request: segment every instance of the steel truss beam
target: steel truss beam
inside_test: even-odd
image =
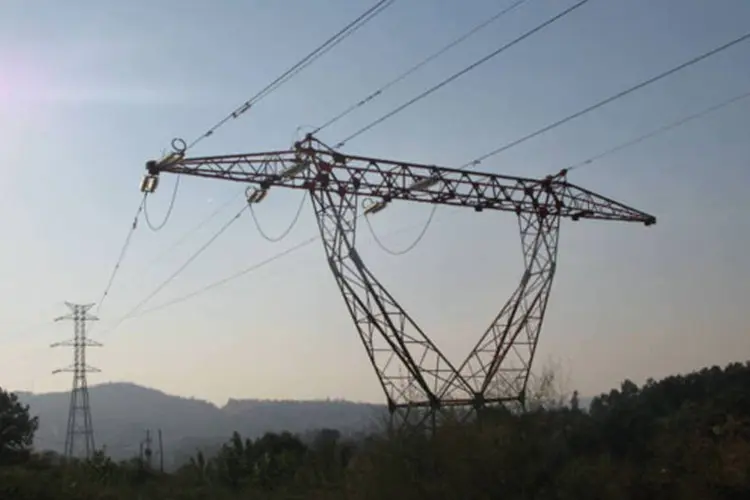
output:
[[[560,218],[609,220],[655,224],[653,216],[567,182],[565,172],[542,179],[514,177],[341,154],[309,136],[291,150],[265,153],[186,158],[180,149],[162,160],[149,162],[141,191],[154,192],[161,171],[254,184],[258,187],[248,195],[248,202],[259,203],[273,186],[307,190],[311,197],[328,262],[387,399],[389,411],[396,423],[433,421],[454,413],[464,417],[491,404],[519,402],[522,406],[555,272]],[[355,246],[359,199],[376,200],[365,212],[373,212],[396,200],[514,212],[518,216],[525,267],[519,286],[457,370],[363,263]]]
[[[328,262],[368,356],[386,396],[389,410],[396,425],[422,420],[427,417],[433,417],[447,404],[458,402],[465,404],[469,401],[471,392],[468,384],[455,368],[364,264],[355,246],[358,205],[358,195],[349,193],[338,194],[322,191],[310,192]]]
[[[458,370],[471,386],[475,396],[474,407],[479,410],[486,404],[516,401],[523,405],[531,367],[538,341],[556,268],[560,218],[557,214],[532,214],[522,213],[518,216],[525,267],[521,282]]]

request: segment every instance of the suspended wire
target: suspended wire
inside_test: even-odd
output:
[[[335,147],[341,147],[350,140],[360,135],[406,108],[475,68],[540,30],[565,16],[588,1],[584,0],[538,26],[436,85],[338,143]],[[420,68],[465,40],[491,23],[523,4],[527,0],[520,0],[510,5],[473,28],[468,32],[414,66],[361,101],[330,120],[314,131],[313,135],[380,95],[390,87],[401,81]],[[378,236],[369,219],[365,218],[369,231],[380,248],[385,252],[394,256],[402,256],[414,249],[423,239],[430,227],[438,206],[434,206],[420,232],[412,243],[400,250],[393,250],[387,247]]]
[[[203,287],[195,291],[146,310],[139,314],[140,316],[154,312],[188,300],[211,290],[259,269],[267,265],[307,246],[318,240],[320,236],[314,236],[300,243],[240,271]]]
[[[519,0],[504,8],[470,30],[410,68],[363,99],[349,107],[320,126],[314,129],[310,134],[315,135],[346,116],[380,96],[390,88],[399,83],[426,65],[450,50],[521,5],[528,0]],[[412,250],[419,244],[426,234],[432,222],[437,207],[435,206],[431,211],[426,222],[418,235],[412,243],[402,250],[391,250],[380,240],[368,217],[364,217],[369,230],[379,247],[387,253],[396,256],[404,255]]]
[[[596,109],[701,61],[750,38],[750,32],[740,37],[652,78],[647,80],[554,123],[465,164],[462,169],[479,164],[486,159]],[[359,135],[459,77],[514,44],[571,12],[589,0],[583,0],[495,52],[478,61],[369,125],[339,143],[336,147],[340,147],[353,138]],[[237,273],[189,294],[148,310],[143,314],[155,311],[183,301],[187,300],[242,276],[314,242],[320,237],[316,236]],[[162,289],[201,253],[233,222],[243,213],[239,212],[232,220],[168,279],[120,320],[110,331],[118,327],[122,322],[136,314],[138,310]],[[214,131],[230,119],[235,118],[249,109],[246,103],[203,135],[191,143],[190,148],[204,138],[212,135]],[[436,205],[431,213],[425,228],[429,226],[436,210]],[[740,100],[744,96],[740,96],[730,102]],[[687,118],[683,123],[699,116]],[[386,2],[379,2],[376,6]],[[423,237],[421,233],[418,241]],[[712,110],[701,113],[706,114]]]
[[[135,314],[145,305],[180,274],[201,254],[211,245],[235,222],[239,219],[242,214],[248,207],[246,204],[242,209],[227,222],[205,243],[195,252],[175,271],[168,277],[148,295],[138,303],[127,313],[118,320],[113,327],[108,330],[108,333],[115,329],[127,319]]]
[[[577,112],[507,144],[479,157],[459,168],[462,169],[477,165],[486,159],[496,155],[577,118],[625,96],[689,67],[701,61],[725,50],[750,38],[750,32],[707,52],[693,58],[677,66],[628,88]]]
[[[306,196],[302,196],[299,206],[293,219],[287,228],[277,237],[271,237],[265,232],[259,222],[252,203],[249,206],[250,212],[256,228],[263,238],[270,242],[278,242],[284,239],[292,230],[296,225],[300,217],[306,200]]]
[[[428,96],[448,84],[498,55],[518,43],[566,16],[582,6],[590,0],[581,0],[576,4],[553,17],[491,53],[468,66],[408,101],[347,137],[334,146],[335,149],[343,146],[348,142],[397,114],[413,104]]]
[[[130,245],[133,234],[136,230],[139,217],[145,206],[146,200],[146,195],[144,194],[138,207],[132,223],[127,233],[126,238],[122,247],[120,253],[103,292],[100,299],[97,304],[96,313],[98,315],[104,302],[107,298],[113,284],[116,276],[124,259],[126,253]]]
[[[433,205],[429,215],[420,232],[413,242],[402,250],[392,250],[387,247],[378,236],[373,227],[368,216],[363,217],[374,240],[381,249],[387,253],[394,256],[401,256],[406,254],[415,248],[422,240],[426,234],[434,218],[438,205]]]
[[[281,81],[255,100],[256,102],[264,97],[307,67],[320,57],[327,53],[337,45],[363,27],[371,20],[392,4],[396,0],[386,0],[378,7],[377,5],[369,10],[373,12],[363,14],[359,19],[359,23],[350,29],[346,28],[339,33],[343,33],[340,37],[295,69]],[[345,33],[342,32],[348,29]]]
[[[194,291],[148,309],[139,313],[130,315],[127,319],[138,317],[158,311],[189,300],[253,272],[273,262],[289,255],[319,240],[320,236],[316,235],[301,242],[262,261],[256,263],[231,275],[202,287]],[[387,232],[386,234],[394,234],[405,230],[414,228],[416,225],[412,225]],[[125,320],[123,320],[108,331],[111,332]],[[358,219],[366,216],[359,214]]]
[[[380,0],[374,5],[331,37],[302,59],[287,70],[256,94],[187,145],[186,150],[190,149],[206,138],[212,135],[221,127],[229,121],[237,118],[246,112],[257,102],[268,95],[319,57],[341,42],[392,4],[396,0]]]
[[[527,1],[528,0],[517,0],[516,2],[498,12],[439,50],[432,54],[367,96],[363,99],[353,104],[323,124],[312,131],[312,135],[316,135],[321,131],[383,94],[386,90],[399,83],[426,65],[466,40],[481,30]]]
[[[211,136],[221,127],[229,121],[237,118],[246,112],[255,104],[278,88],[355,32],[388,7],[396,0],[381,0],[358,17],[278,77],[232,112],[180,150],[183,154],[203,140]],[[164,219],[160,224],[155,226],[151,223],[146,207],[145,214],[147,223],[154,232],[163,228],[170,218],[178,192],[181,175],[177,175],[171,201]]]
[[[164,257],[172,253],[177,247],[183,243],[194,233],[202,228],[220,213],[226,209],[239,199],[244,193],[244,191],[240,191],[233,197],[229,198],[206,217],[197,224],[187,231],[171,245],[144,267],[149,268]]]
[[[144,197],[144,216],[148,226],[152,231],[156,232],[162,229],[166,224],[170,218],[175,204],[181,178],[181,175],[177,174],[170,202],[164,218],[160,224],[154,225],[151,221],[149,215],[147,203],[147,192]]]
[[[490,157],[515,146],[523,142],[607,104],[701,61],[749,38],[749,33],[696,57],[680,65],[631,87],[578,112],[508,144],[461,166],[460,171],[473,166]],[[665,132],[707,115],[750,96],[750,92],[734,97],[716,105],[667,125],[620,145],[603,152],[566,169],[570,171],[592,163],[597,160]],[[438,206],[434,206],[425,226],[415,242],[402,251],[394,251],[386,247],[377,236],[369,220],[366,219],[370,231],[381,249],[392,255],[402,255],[413,249],[419,243],[426,233]]]
[[[704,117],[710,114],[749,97],[750,97],[750,91],[746,93],[736,96],[698,112],[687,116],[656,129],[605,151],[580,162],[570,166],[566,170],[571,171],[591,164],[600,159],[625,149],[631,147],[665,132],[669,131],[693,121]]]

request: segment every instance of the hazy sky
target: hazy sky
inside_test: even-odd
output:
[[[0,386],[38,391],[67,389],[71,377],[49,373],[71,362],[71,351],[47,347],[72,335],[72,324],[50,322],[67,311],[62,301],[95,302],[101,296],[141,196],[138,189],[145,161],[160,155],[173,137],[194,138],[367,8],[374,0],[133,1],[129,2],[5,0],[0,11]],[[594,395],[629,377],[636,381],[750,357],[749,304],[750,292],[748,189],[750,182],[749,98],[732,106],[574,171],[569,180],[657,215],[657,226],[588,222],[563,224],[558,267],[536,365],[561,364],[569,387]],[[171,220],[155,234],[142,221],[92,336],[106,345],[89,353],[90,363],[104,370],[89,381],[125,380],[222,403],[229,397],[317,398],[330,396],[382,402],[383,396],[317,242],[192,300],[126,321],[109,333],[109,327],[153,290],[235,213],[243,204],[240,198],[179,246],[163,254],[186,231],[241,190],[239,185],[185,178]],[[749,31],[750,3],[746,0],[593,0],[579,10],[346,145],[347,152],[450,166],[461,164]],[[389,9],[254,108],[193,150],[196,155],[271,150],[290,146],[298,127],[320,124],[513,1],[397,0]],[[441,209],[423,241],[408,255],[394,258],[381,250],[362,226],[359,243],[366,262],[453,361],[460,362],[517,284],[523,270],[515,218],[511,214]],[[588,158],[663,125],[750,90],[750,42],[744,43],[484,162],[481,170],[540,177]],[[572,4],[573,0],[531,0],[320,135],[331,144]],[[269,257],[317,234],[310,204],[288,238],[274,245],[261,238],[247,214],[145,307],[157,306]],[[430,207],[400,204],[373,218],[375,229],[392,249],[404,248],[416,237]],[[276,191],[256,210],[267,233],[280,234],[293,218],[302,193]],[[149,207],[156,222],[163,217],[175,178],[165,175]]]

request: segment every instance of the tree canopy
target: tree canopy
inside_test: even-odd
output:
[[[27,454],[33,443],[34,434],[38,427],[38,418],[30,416],[29,408],[20,403],[16,394],[4,390],[0,386],[0,464],[11,462],[21,459]]]
[[[333,429],[322,429],[307,442],[289,433],[268,433],[251,440],[235,432],[217,453],[207,457],[199,453],[175,473],[163,474],[150,469],[146,461],[135,459],[117,465],[100,452],[88,461],[59,461],[48,455],[31,455],[24,464],[0,468],[0,498],[173,498],[196,499],[211,498],[418,499],[489,499],[493,498],[550,500],[590,498],[605,500],[633,499],[694,500],[745,499],[750,488],[750,364],[733,363],[724,368],[714,367],[657,381],[649,379],[640,387],[631,380],[593,399],[588,409],[583,408],[575,391],[566,405],[560,395],[546,395],[524,412],[496,411],[476,423],[446,423],[434,433],[378,434],[355,440]],[[37,422],[8,394],[2,403],[25,427],[16,425],[13,429],[25,429],[14,442],[14,450],[29,446]]]

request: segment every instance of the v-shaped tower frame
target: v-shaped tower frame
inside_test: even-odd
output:
[[[556,268],[559,229],[561,218],[638,222],[648,225],[656,223],[655,217],[567,182],[566,171],[538,180],[342,154],[309,135],[288,151],[186,158],[181,148],[159,161],[149,161],[141,190],[152,194],[162,172],[248,183],[248,203],[261,202],[272,188],[304,189],[310,194],[329,265],[386,396],[390,414],[399,421],[422,421],[440,416],[444,409],[480,410],[488,405],[523,401]],[[454,366],[364,264],[355,245],[358,218],[381,210],[394,200],[467,207],[479,212],[484,210],[513,211],[518,218],[525,266],[521,282],[461,365]]]

